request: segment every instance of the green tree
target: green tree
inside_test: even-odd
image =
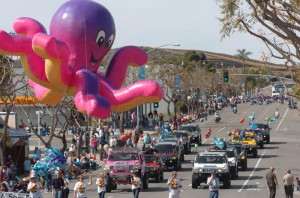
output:
[[[246,49],[239,49],[238,48],[237,53],[235,56],[242,60],[243,64],[243,71],[244,69],[243,73],[245,73],[245,60],[248,60],[249,59],[249,55],[252,55],[252,52],[247,52]]]
[[[235,56],[242,60],[243,66],[243,72],[245,75],[245,60],[249,59],[249,55],[253,54],[251,53],[253,52],[247,52],[246,49],[241,49],[243,50],[238,49],[237,52],[237,54]],[[245,94],[247,94],[247,82],[246,78],[244,78]]]
[[[272,57],[279,59],[284,60],[287,68],[291,73],[292,78],[296,71],[298,70],[297,65],[300,61],[300,38],[297,33],[300,29],[300,20],[299,16],[300,12],[299,5],[300,7],[300,1],[298,0],[283,1],[279,0],[268,1],[254,0],[215,0],[220,8],[221,17],[219,19],[222,26],[221,32],[222,34],[222,38],[228,37],[233,33],[237,31],[242,32],[246,32],[256,37],[266,44]],[[298,82],[296,87],[300,87]]]

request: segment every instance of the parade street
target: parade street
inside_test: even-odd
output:
[[[248,116],[255,112],[255,122],[264,122],[266,117],[273,117],[275,109],[279,108],[281,118],[270,124],[271,130],[271,144],[265,144],[264,149],[259,149],[257,158],[248,157],[248,169],[245,171],[240,171],[238,179],[231,181],[231,187],[228,189],[220,189],[220,197],[226,198],[237,197],[241,198],[268,197],[269,191],[266,182],[265,175],[271,166],[275,166],[275,171],[280,185],[277,191],[276,197],[285,197],[282,179],[289,168],[294,176],[300,176],[299,161],[300,142],[299,133],[299,111],[288,109],[287,104],[272,103],[268,105],[252,105],[248,104],[239,104],[237,114],[234,114],[230,108],[225,108],[220,111],[222,119],[220,123],[214,123],[214,116],[209,116],[207,121],[199,123],[202,130],[203,144],[198,149],[198,151],[203,151],[211,146],[214,137],[230,139],[227,132],[237,128],[243,129],[247,127],[249,123]],[[209,197],[209,191],[205,185],[197,189],[192,189],[191,185],[192,169],[191,159],[193,161],[197,152],[195,146],[192,153],[185,156],[185,161],[181,170],[178,171],[178,177],[182,179],[183,184],[183,188],[180,196],[193,198],[200,197]],[[149,189],[141,192],[140,197],[144,198],[163,197],[168,197],[168,189],[166,185],[167,180],[171,175],[171,170],[167,170],[164,175],[164,181],[160,183],[149,182]],[[106,197],[111,198],[128,198],[133,197],[130,185],[118,185],[117,190],[114,190],[110,193],[106,193]],[[94,184],[88,187],[87,193],[88,197],[98,197],[95,181],[101,169],[91,172]],[[213,130],[210,139],[205,139],[205,133],[209,127]],[[72,196],[74,184],[78,180],[72,180],[70,186],[70,196]],[[43,192],[44,197],[52,197],[52,193]],[[239,122],[242,116],[245,116],[245,122],[242,124]],[[300,197],[299,192],[294,192],[294,197]],[[36,145],[38,140],[32,137],[32,141]],[[54,143],[54,145],[59,145],[59,142]]]

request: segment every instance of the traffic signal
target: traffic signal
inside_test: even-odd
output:
[[[154,108],[158,108],[159,107],[159,103],[157,102],[155,103],[153,103]]]
[[[224,82],[228,82],[229,80],[229,74],[228,70],[224,70],[223,72],[223,76]]]

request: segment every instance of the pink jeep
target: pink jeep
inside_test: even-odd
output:
[[[104,169],[107,173],[107,179],[106,192],[110,192],[117,189],[117,185],[124,184],[124,185],[131,184],[132,173],[135,172],[139,175],[143,184],[143,189],[148,189],[148,177],[145,169],[146,165],[144,157],[142,152],[135,148],[130,148],[117,148],[109,151],[106,159],[104,159],[105,165]]]

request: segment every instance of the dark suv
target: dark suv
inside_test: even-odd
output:
[[[182,151],[180,147],[179,147],[177,143],[171,142],[161,142],[155,145],[155,149],[158,151],[161,156],[162,161],[165,169],[172,167],[175,169],[173,170],[177,170],[181,168],[181,162],[180,157],[181,159]]]
[[[228,148],[232,147],[236,148],[238,155],[238,165],[241,169],[241,170],[245,171],[247,168],[247,153],[245,149],[241,143],[227,142],[226,143],[226,144]]]
[[[263,141],[265,141],[268,145],[270,142],[270,131],[271,129],[267,123],[252,123],[255,125],[260,129],[263,136]]]
[[[187,131],[185,131],[179,130],[181,131],[172,132],[174,133],[169,133],[165,138],[165,139],[172,138],[178,138],[179,141],[181,141],[184,147],[184,153],[186,154],[191,153],[191,147],[190,138],[188,137],[189,135]]]
[[[201,145],[202,143],[201,128],[200,130],[199,124],[184,124],[180,126],[180,130],[184,130],[188,131],[190,138],[190,143],[192,144],[196,144]]]

